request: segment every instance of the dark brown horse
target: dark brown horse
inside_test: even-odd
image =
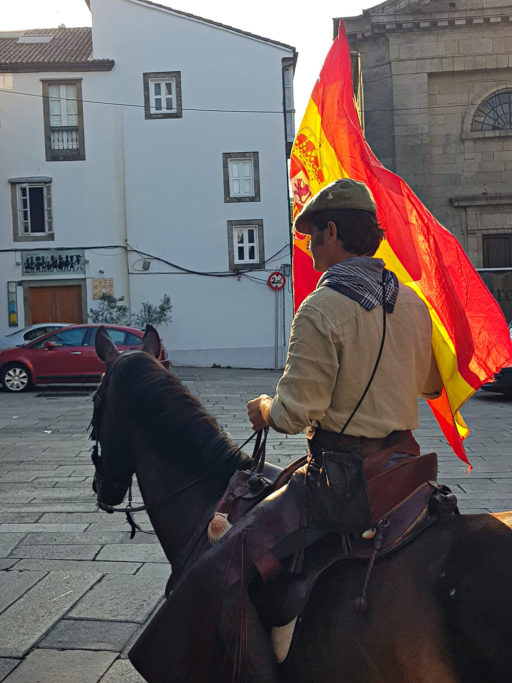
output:
[[[450,521],[431,526],[417,540],[376,564],[369,589],[369,609],[364,616],[353,611],[353,600],[360,592],[366,566],[357,562],[333,565],[319,580],[299,621],[288,656],[281,666],[283,681],[335,683],[504,683],[512,680],[512,649],[509,643],[512,631],[512,533],[508,526],[491,515],[461,515]],[[233,471],[247,465],[247,459],[185,387],[155,360],[159,350],[158,334],[148,327],[142,352],[120,354],[102,329],[96,334],[96,354],[107,363],[107,371],[95,399],[96,434],[102,448],[95,483],[99,500],[112,506],[123,502],[131,476],[135,473],[152,524],[171,565],[180,562],[183,548],[222,494]],[[215,681],[230,681],[219,659]]]

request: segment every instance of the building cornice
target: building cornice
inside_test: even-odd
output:
[[[111,71],[115,64],[114,60],[108,59],[103,60],[89,60],[78,62],[73,61],[51,62],[5,62],[0,64],[0,72],[17,73],[56,72],[79,72],[102,71]]]
[[[512,194],[483,194],[476,195],[453,197],[449,200],[453,207],[458,207],[484,206],[489,205],[508,205],[512,204]]]
[[[458,11],[433,13],[399,13],[390,15],[382,14],[371,14],[368,10],[356,17],[348,17],[344,19],[347,33],[349,37],[353,37],[359,40],[377,35],[384,35],[395,33],[427,32],[435,30],[452,29],[465,29],[473,27],[508,25],[512,25],[512,9],[509,9],[510,14],[496,15],[489,14],[489,10],[474,10],[472,15],[469,10],[463,13]],[[334,18],[334,34],[336,36],[341,18]]]

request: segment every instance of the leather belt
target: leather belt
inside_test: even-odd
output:
[[[362,455],[369,455],[393,446],[397,452],[401,452],[408,453],[412,455],[419,455],[419,447],[410,430],[400,431],[393,431],[388,436],[381,438],[372,438],[361,436],[341,435],[337,433],[311,427],[306,428],[306,437],[308,441],[311,453],[314,457],[323,450],[331,450],[335,451],[344,445],[360,445]]]

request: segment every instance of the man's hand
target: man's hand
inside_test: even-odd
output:
[[[263,394],[247,403],[247,410],[248,416],[254,430],[257,431],[268,425],[273,426],[273,422],[270,416],[270,407],[272,400],[270,396]]]

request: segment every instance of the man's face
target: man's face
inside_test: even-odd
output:
[[[327,258],[328,256],[326,247],[325,230],[320,230],[313,224],[309,222],[310,234],[310,242],[308,247],[312,254],[313,260],[313,265],[314,269],[320,272],[324,272],[329,266]]]

